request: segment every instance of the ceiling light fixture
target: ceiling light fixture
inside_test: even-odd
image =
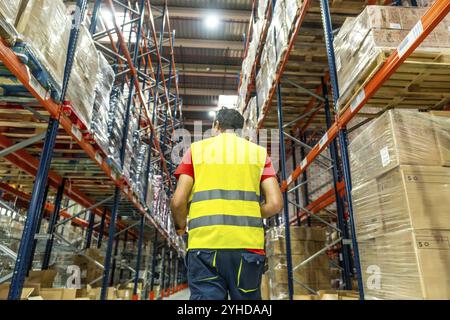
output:
[[[218,17],[214,14],[211,14],[207,16],[204,22],[205,22],[205,25],[210,29],[214,29],[218,26],[219,22],[219,21]]]

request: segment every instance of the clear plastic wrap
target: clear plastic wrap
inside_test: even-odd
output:
[[[249,102],[244,114],[243,114],[245,122],[244,123],[244,130],[248,132],[250,134],[252,130],[256,130],[257,124],[257,110],[256,97],[252,97]]]
[[[0,18],[7,21],[12,25],[14,25],[16,20],[19,9],[19,8],[21,1],[19,0],[0,0]]]
[[[285,245],[284,226],[271,228],[267,231],[266,242],[266,251],[268,259],[268,270],[267,274],[269,279],[270,295],[273,300],[288,299],[287,274],[287,267]],[[331,289],[331,274],[329,266],[329,258],[325,255],[319,255],[303,266],[298,268],[294,272],[294,295],[312,294],[316,291],[321,290]],[[290,227],[291,235],[291,243],[292,261],[294,267],[314,254],[325,247],[326,239],[326,232],[324,228],[314,227]]]
[[[260,0],[258,1],[257,10],[257,15],[259,19],[261,19],[265,17],[266,10],[270,0]]]
[[[110,106],[110,96],[115,77],[114,72],[110,65],[102,53],[99,53],[99,66],[97,74],[95,92],[95,101],[92,113],[91,124],[90,129],[95,141],[103,150],[106,154],[108,145],[108,114]]]
[[[368,125],[352,142],[349,147],[350,162],[352,173],[352,182],[355,188],[364,183],[400,165],[413,165],[436,166],[444,165],[449,163],[450,137],[450,118],[433,116],[428,113],[406,110],[390,110]]]
[[[30,49],[56,83],[61,87],[63,79],[71,25],[71,19],[67,16],[65,4],[60,0],[34,0],[28,2],[17,24],[16,29],[21,35],[22,40],[28,44]]]
[[[0,0],[0,36],[8,41],[8,43],[13,44],[17,37],[17,32],[15,28],[15,22],[18,14],[20,2],[19,0]]]
[[[122,165],[120,161],[120,152],[122,144],[123,130],[124,120],[126,109],[126,105],[120,88],[115,86],[112,90],[110,98],[110,108],[108,114],[108,131],[109,139],[108,154],[108,158],[111,163],[114,167],[116,171],[121,172],[122,168]]]
[[[450,259],[448,238],[450,227],[450,220],[448,215],[450,203],[450,168],[442,165],[448,165],[450,145],[450,118],[446,112],[427,113],[403,110],[390,110],[367,126],[353,141],[349,147],[353,185],[352,195],[357,239],[358,239],[366,297],[374,299],[450,299],[450,274],[448,270]]]
[[[396,49],[408,34],[411,29],[425,12],[425,8],[417,8],[389,6],[368,6],[356,19],[348,18],[341,29],[334,42],[339,85],[341,94],[340,99],[340,105],[344,106],[353,93],[357,91],[364,80],[375,70],[379,67],[384,56]],[[416,54],[422,52],[435,52],[439,55],[444,48],[448,53],[450,46],[450,32],[445,26],[445,21],[436,27],[415,52]]]
[[[366,299],[387,299],[391,300],[406,299],[439,299],[448,300],[450,296],[450,249],[448,240],[450,236],[450,230],[406,230],[388,234],[359,242],[359,248],[365,296]]]
[[[148,145],[143,143],[139,145],[136,145],[135,149],[136,151],[135,157],[133,157],[132,172],[132,178],[131,176],[133,188],[139,196],[143,203],[145,202],[144,193],[143,195],[145,184],[148,155],[148,149],[149,151]]]
[[[90,123],[92,116],[96,94],[97,75],[99,70],[99,59],[95,44],[87,28],[82,26],[79,34],[74,62],[71,73],[67,94],[67,98],[71,103],[73,110],[86,127],[90,130]]]

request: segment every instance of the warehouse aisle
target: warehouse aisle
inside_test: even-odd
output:
[[[189,300],[190,295],[190,291],[188,288],[174,294],[167,298],[164,298],[164,300]]]

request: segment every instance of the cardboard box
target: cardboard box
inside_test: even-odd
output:
[[[367,299],[441,299],[448,300],[450,296],[450,243],[450,230],[406,230],[402,232],[393,233],[359,242],[362,271],[365,295]]]
[[[441,159],[441,165],[446,166],[450,166],[450,129],[449,131],[450,125],[450,111],[431,111],[430,113],[432,117],[438,148]]]
[[[53,283],[55,278],[57,274],[57,270],[47,269],[49,270],[34,271],[30,271],[28,276],[25,281],[26,283],[33,284],[39,284],[41,289],[42,288],[49,288],[53,287]]]
[[[74,300],[76,297],[76,289],[58,288],[41,288],[40,292],[40,296],[45,300]]]
[[[88,297],[92,300],[100,300],[101,296],[101,287],[91,288],[89,285],[87,288],[88,293]],[[108,287],[107,290],[106,296],[106,300],[116,300],[116,288],[114,287]]]
[[[399,166],[365,184],[361,185],[353,191],[354,212],[358,239],[364,239],[381,236],[385,234],[410,229],[450,229],[450,220],[447,214],[450,206],[450,168],[437,166]]]
[[[269,277],[267,273],[266,273],[262,275],[261,286],[261,292],[262,300],[270,300],[270,292],[269,281]]]
[[[8,283],[3,283],[5,284],[0,284],[0,300],[7,300],[8,298],[9,291],[10,287],[10,284]],[[21,300],[27,300],[32,294],[34,290],[34,288],[30,288],[24,287],[22,290],[21,296]]]
[[[117,297],[123,300],[131,300],[133,295],[133,291],[130,289],[121,289],[117,290]]]
[[[329,263],[329,257],[323,254],[316,257],[305,264],[304,267],[320,267],[324,268],[328,267]],[[279,255],[273,255],[268,258],[269,269],[273,268],[280,265],[285,266],[287,265],[286,254],[281,254]],[[303,254],[303,255],[296,254],[291,256],[293,268],[298,265],[310,257],[310,255]]]
[[[355,188],[364,183],[394,168],[399,165],[409,165],[440,166],[442,162],[431,117],[427,113],[405,110],[391,110],[386,112],[367,126],[363,132],[353,140],[349,147],[349,152],[352,178],[352,182]]]
[[[293,298],[293,300],[320,300],[320,297],[316,295],[294,295]]]
[[[292,255],[299,255],[310,256],[320,250],[325,246],[325,242],[307,241],[291,240],[291,251]],[[269,241],[266,247],[268,256],[279,255],[286,255],[286,244],[284,238],[280,238],[276,240]]]

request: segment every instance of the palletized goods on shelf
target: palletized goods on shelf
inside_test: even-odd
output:
[[[318,290],[331,289],[331,276],[328,257],[323,254],[317,256],[298,268],[295,267],[326,246],[326,229],[319,227],[290,227],[291,235],[291,249],[293,266],[296,270],[293,271],[294,283],[294,295],[311,294]],[[270,297],[273,300],[285,299],[288,297],[286,252],[285,245],[284,226],[269,229],[266,236],[266,248],[268,260],[268,270],[267,274],[269,279]]]
[[[407,46],[404,40],[412,29],[419,33],[422,25],[416,25],[422,15],[426,12],[426,8],[387,6],[368,6],[357,18],[348,18],[340,30],[334,41],[336,64],[340,92],[339,105],[342,110],[347,107],[353,95],[357,101],[362,87],[384,63],[391,52],[398,48],[401,55]],[[450,32],[448,28],[450,21],[447,17],[431,33],[415,51],[377,92],[371,100],[367,103],[366,107],[388,108],[394,106],[424,108],[434,107],[450,100],[447,83],[450,75]]]
[[[357,239],[358,239],[365,295],[370,299],[448,299],[450,290],[450,274],[447,267],[450,262],[448,238],[450,227],[450,220],[448,214],[449,201],[450,171],[448,159],[450,147],[450,118],[437,116],[428,113],[405,110],[392,110],[385,113],[365,128],[352,142],[349,147],[353,185],[352,195]]]

